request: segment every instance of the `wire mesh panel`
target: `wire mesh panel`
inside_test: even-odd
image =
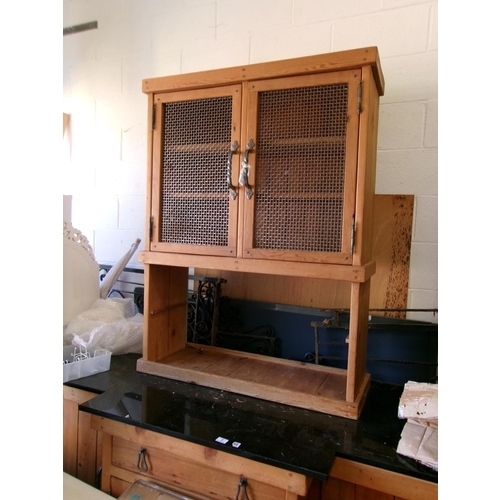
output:
[[[229,203],[227,184],[227,157],[231,142],[232,96],[208,98],[163,103],[163,112],[162,196],[161,203],[161,242],[194,245],[228,246],[228,225]]]
[[[265,91],[259,93],[258,110],[258,126],[255,212],[254,247],[260,249],[329,252],[341,252],[342,242],[347,117],[348,113],[348,84],[343,84]]]

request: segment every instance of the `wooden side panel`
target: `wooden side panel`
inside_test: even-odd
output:
[[[78,437],[77,433],[78,425],[78,405],[76,402],[65,399],[63,401],[63,471],[75,477],[76,477],[77,451],[77,445]]]
[[[376,195],[374,213],[373,257],[376,262],[376,274],[371,278],[370,309],[405,309],[407,304],[410,255],[414,200],[414,195]],[[253,274],[197,268],[195,273],[202,276],[221,277],[228,281],[221,286],[223,295],[238,299],[326,309],[337,308],[347,310],[350,306],[350,283],[316,278]],[[389,312],[385,313],[377,312],[376,315],[405,318],[405,313]]]
[[[97,432],[90,427],[90,414],[83,412],[79,412],[78,438],[77,467],[77,478],[88,484],[93,485],[95,484],[97,465]]]
[[[144,319],[145,325],[143,343],[143,356],[145,360],[157,361],[178,350],[184,346],[186,340],[187,322],[187,298],[188,268],[166,266],[146,265],[144,276],[145,286]]]
[[[379,98],[375,84],[371,67],[364,67],[362,71],[362,111],[360,115],[358,158],[358,184],[356,196],[356,226],[355,249],[353,257],[353,264],[357,265],[372,261],[373,247],[373,218],[377,149],[378,119]]]
[[[79,411],[78,405],[95,397],[94,393],[73,388],[63,385],[63,470],[69,474],[80,479],[88,484],[94,485],[97,463],[100,459],[96,431],[91,429],[89,415]]]

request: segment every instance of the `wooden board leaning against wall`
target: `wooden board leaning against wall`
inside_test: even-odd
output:
[[[370,309],[407,309],[409,270],[414,200],[414,195],[375,195],[374,220],[374,235],[373,248],[376,265],[376,273],[371,280]],[[324,309],[348,309],[350,302],[350,283],[322,279],[240,273],[236,272],[211,270],[196,268],[196,275],[224,278],[228,282],[223,284],[222,294],[234,299],[258,301]],[[404,312],[374,312],[374,315],[401,318],[406,316]]]

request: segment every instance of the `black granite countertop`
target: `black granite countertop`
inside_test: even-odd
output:
[[[67,382],[68,386],[95,392],[98,396],[80,406],[80,410],[150,430],[320,479],[325,480],[336,456],[437,483],[438,473],[409,458],[396,454],[396,449],[405,421],[397,418],[397,409],[403,387],[373,381],[360,419],[355,421],[241,395],[136,372],[137,355],[112,356],[110,371]]]

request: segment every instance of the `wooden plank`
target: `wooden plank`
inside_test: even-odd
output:
[[[289,381],[286,385],[285,388],[291,391],[307,394],[315,394],[324,382],[328,375],[327,373],[310,370],[306,368],[302,369],[297,368],[297,372]]]
[[[193,370],[203,371],[216,363],[226,357],[222,352],[218,352],[214,350],[204,350],[202,351],[195,348],[187,348],[178,351],[168,357],[167,362],[171,365],[180,368],[187,367]]]
[[[207,346],[199,346],[200,351],[189,347],[157,362],[151,362],[142,358],[137,361],[137,371],[173,379],[269,400],[279,403],[291,405],[352,419],[358,419],[369,387],[369,376],[365,375],[360,389],[351,402],[345,400],[347,371],[342,369],[318,365]],[[271,374],[281,372],[282,376],[275,379]],[[237,371],[227,372],[234,367],[238,367]],[[198,344],[188,344],[188,346],[198,346]],[[216,367],[222,362],[220,370]]]
[[[136,443],[146,448],[150,447],[160,449],[170,454],[189,460],[194,463],[207,467],[227,472],[272,485],[278,488],[302,495],[306,495],[312,480],[304,475],[234,455],[162,434],[135,427],[131,425],[97,416],[92,414],[91,425],[95,430],[119,437],[124,440]],[[110,453],[106,462],[103,457],[103,462],[111,464],[112,458]]]
[[[240,367],[233,372],[230,376],[236,378],[240,380],[250,381],[265,380],[265,379],[270,380],[267,376],[272,367],[273,366],[269,364],[264,361],[260,360],[247,359],[244,363],[240,363]]]
[[[289,382],[294,376],[296,372],[296,368],[291,366],[285,366],[281,365],[273,364],[270,368],[266,375],[269,379],[273,381],[273,385],[280,388],[286,387]],[[255,380],[260,382],[260,379]]]
[[[320,387],[316,390],[315,394],[322,397],[342,400],[346,400],[346,381],[344,376],[339,381],[339,375],[329,374],[324,380]]]
[[[196,268],[196,275],[221,278],[227,280],[222,286],[223,294],[231,298],[243,300],[284,304],[302,307],[311,307],[323,309],[329,309],[334,308],[349,309],[350,283],[346,281],[337,281],[322,279],[256,274],[247,274],[235,272],[214,270],[205,268]]]
[[[247,358],[235,356],[222,356],[219,360],[204,369],[204,373],[210,374],[228,377],[233,373],[240,368],[242,363],[245,363],[246,359]]]
[[[139,359],[137,365],[138,371],[149,374],[181,381],[189,383],[193,383],[213,388],[232,392],[292,406],[294,406],[352,419],[358,419],[361,409],[360,401],[350,402],[291,390],[281,387],[277,387],[262,383],[246,381],[229,377],[214,375],[186,368],[178,368],[170,365],[157,362],[150,362]]]
[[[410,257],[411,252],[412,227],[414,207],[414,195],[376,195],[375,200],[374,244],[377,272],[372,278],[370,308],[403,309],[407,308]],[[405,312],[389,312],[383,313],[378,312],[374,315],[383,315],[388,317],[405,318]]]
[[[146,93],[177,90],[185,88],[201,88],[219,85],[259,79],[292,76],[300,74],[318,73],[357,68],[368,65],[372,68],[379,93],[383,96],[385,84],[377,47],[367,47],[358,49],[349,50],[291,59],[254,64],[223,69],[218,69],[171,76],[144,79],[142,83],[142,91]]]
[[[335,264],[326,264],[303,262],[274,261],[255,259],[237,259],[226,257],[150,252],[143,252],[138,253],[138,260],[145,264],[152,264],[160,266],[185,267],[226,270],[247,273],[267,274],[327,279],[352,282],[365,282],[375,273],[376,269],[375,261],[361,266],[355,266]]]
[[[146,249],[152,251],[156,242],[160,240],[162,214],[161,209],[162,204],[161,200],[163,176],[162,157],[162,143],[164,124],[162,108],[162,103],[156,101],[155,97],[150,94],[148,97],[150,109],[154,113],[151,118],[155,120],[153,125],[148,132],[151,136],[151,149],[148,147],[148,161],[150,166],[148,180],[148,189],[150,209],[147,221],[145,227],[148,232],[146,241],[149,243]]]
[[[438,484],[396,473],[338,457],[335,457],[329,476],[340,479],[378,491],[403,498],[407,500],[437,500],[438,496]]]
[[[286,366],[297,368],[301,368],[318,372],[323,372],[327,374],[334,373],[342,376],[346,373],[344,369],[313,364],[300,361],[279,358],[252,353],[223,348],[215,347],[192,343],[185,344],[190,348],[188,352],[191,352],[194,356],[192,345],[202,350],[203,354],[212,353],[222,353],[227,356],[233,357],[235,356],[241,359],[250,359],[262,361],[271,365]]]

